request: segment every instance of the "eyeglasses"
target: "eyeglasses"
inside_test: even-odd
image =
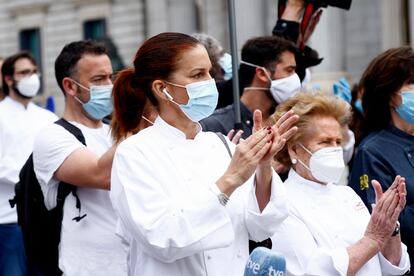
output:
[[[21,78],[29,77],[34,74],[38,74],[40,78],[40,74],[38,70],[36,69],[24,69],[26,70],[16,71],[15,74],[17,76],[21,76]]]

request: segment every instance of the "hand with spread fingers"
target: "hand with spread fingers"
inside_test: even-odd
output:
[[[297,130],[297,127],[293,125],[299,120],[299,116],[294,114],[295,113],[291,110],[283,115],[275,124],[268,128],[272,133],[272,145],[268,152],[263,158],[260,163],[260,165],[271,165],[271,161],[274,157],[284,146],[287,140],[295,134]],[[253,118],[254,122],[253,133],[261,129],[263,124],[262,115],[259,110],[255,110]]]
[[[366,229],[365,236],[375,241],[378,245],[379,249],[382,253],[390,262],[398,264],[401,257],[401,240],[400,235],[392,235],[397,225],[398,218],[406,203],[406,189],[405,178],[398,175],[391,186],[383,193],[380,183],[374,179],[372,182],[376,196],[376,204],[373,204],[373,210],[371,215],[371,219]]]
[[[273,169],[272,166],[272,161],[274,157],[284,146],[287,140],[297,131],[297,127],[293,126],[300,117],[291,110],[283,115],[275,124],[266,128],[270,136],[270,145],[267,152],[262,157],[258,165],[256,172],[256,194],[260,210],[263,210],[267,204],[270,198]],[[263,127],[263,122],[261,110],[255,110],[253,116],[254,123],[253,130],[253,134],[262,131]]]
[[[227,136],[231,142],[237,145],[239,142],[243,140],[241,137],[244,132],[242,131],[244,130],[237,130],[231,129],[227,134]]]
[[[373,205],[373,210],[371,215],[371,219],[366,230],[365,235],[378,243],[379,248],[382,250],[390,238],[393,232],[400,213],[406,204],[405,179],[397,175],[394,181],[387,191],[383,193],[380,183],[374,179],[372,182],[376,195],[376,204]]]
[[[217,184],[222,192],[229,196],[238,187],[247,181],[255,171],[259,163],[268,152],[270,150],[272,143],[272,132],[267,129],[261,129],[253,134],[245,140],[240,141],[236,148],[229,166],[223,176],[218,180]]]

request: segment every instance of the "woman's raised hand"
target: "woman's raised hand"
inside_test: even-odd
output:
[[[259,162],[271,147],[272,137],[272,132],[271,127],[254,132],[250,137],[245,140],[240,141],[236,148],[229,166],[224,175],[220,179],[217,184],[224,181],[226,186],[228,185],[232,186],[231,192],[248,180],[255,171]]]
[[[238,141],[244,140],[241,137],[243,133],[243,130],[239,130],[231,129],[227,134],[227,136],[231,142],[237,145],[240,142]]]
[[[391,237],[396,225],[398,218],[406,203],[406,196],[405,179],[398,175],[395,179],[392,185],[388,188],[386,192],[383,192],[379,182],[375,180],[371,182],[375,191],[376,197],[376,204],[371,205],[373,206],[371,217],[365,233],[365,236],[377,242],[380,251],[382,250]]]
[[[284,146],[287,140],[291,138],[296,132],[298,128],[294,124],[299,120],[299,116],[295,114],[291,109],[283,115],[271,128],[272,133],[271,142],[271,146],[269,150],[259,163],[269,165],[274,157]],[[263,123],[262,114],[260,110],[255,110],[253,115],[254,125],[253,129],[253,133],[261,129]]]

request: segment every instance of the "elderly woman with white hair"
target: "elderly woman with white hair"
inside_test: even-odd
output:
[[[398,217],[406,202],[405,179],[399,176],[396,177],[390,189],[383,193],[380,185],[375,179],[372,183],[375,189],[377,199],[371,215],[357,194],[350,187],[334,185],[339,179],[345,167],[341,145],[343,139],[341,129],[348,121],[350,115],[348,105],[339,99],[323,94],[301,93],[278,106],[273,117],[276,121],[286,110],[292,110],[299,115],[298,131],[286,144],[278,157],[278,161],[291,166],[288,179],[284,182],[290,207],[290,214],[273,236],[273,249],[286,256],[287,275],[402,275],[410,269],[410,263],[406,248],[402,243],[398,230]]]

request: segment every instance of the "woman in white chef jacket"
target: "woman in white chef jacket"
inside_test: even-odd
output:
[[[411,267],[405,245],[401,243],[397,219],[406,202],[405,178],[398,176],[391,187],[383,194],[379,182],[372,182],[376,192],[377,202],[371,215],[357,194],[350,187],[333,184],[339,180],[344,168],[343,154],[341,146],[342,136],[341,129],[350,116],[347,104],[336,97],[322,94],[302,93],[279,106],[273,117],[277,120],[287,110],[292,110],[300,116],[297,125],[299,130],[286,144],[284,148],[278,155],[279,161],[292,166],[285,184],[289,205],[290,215],[277,230],[273,238],[273,249],[284,255],[286,259],[288,275],[402,275]]]
[[[159,114],[153,125],[128,138],[119,145],[113,162],[111,188],[111,201],[119,217],[119,234],[129,242],[130,248],[129,262],[131,275],[242,275],[248,255],[248,239],[260,241],[271,236],[277,226],[288,216],[283,184],[271,168],[270,160],[297,129],[292,126],[298,117],[290,111],[272,127],[261,128],[261,111],[255,111],[255,133],[236,147],[227,141],[233,154],[231,159],[225,145],[215,133],[203,132],[198,121],[210,115],[216,107],[218,94],[214,81],[209,74],[211,66],[206,49],[195,39],[187,35],[178,33],[161,33],[144,42],[136,54],[133,68],[121,72],[114,84],[113,94],[114,100],[113,132],[116,139],[120,140],[136,129],[141,118],[143,107],[148,100],[156,106]]]

